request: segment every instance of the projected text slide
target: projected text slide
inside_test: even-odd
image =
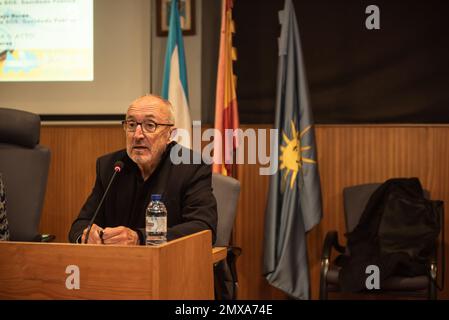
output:
[[[0,0],[0,81],[93,81],[93,0]]]

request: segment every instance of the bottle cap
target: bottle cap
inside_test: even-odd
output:
[[[151,201],[160,201],[161,199],[161,195],[159,194],[152,194],[151,197]]]

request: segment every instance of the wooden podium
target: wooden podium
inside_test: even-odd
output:
[[[213,259],[210,231],[204,231],[157,246],[135,246],[131,247],[121,246],[88,245],[53,243],[0,242],[0,299],[169,299],[214,299],[213,280]],[[79,289],[73,287],[76,275],[74,270],[78,270]]]

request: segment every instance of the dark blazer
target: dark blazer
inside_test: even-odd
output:
[[[146,181],[142,179],[139,168],[127,155],[126,150],[122,150],[105,155],[97,159],[96,166],[96,180],[92,192],[83,206],[77,219],[73,222],[69,235],[69,242],[75,242],[79,239],[94,213],[112,176],[114,163],[119,160],[124,162],[123,170],[116,176],[94,223],[104,228],[122,226],[128,227],[138,232],[141,244],[144,244],[145,234],[145,210],[150,200],[151,194],[160,194],[168,212],[167,227],[167,239],[171,240],[200,231],[210,229],[215,242],[217,223],[217,215],[216,200],[212,192],[211,181],[212,175],[211,166],[203,163],[199,164],[173,164],[170,158],[170,151],[174,146],[181,147],[172,141],[162,156],[159,164],[153,173]],[[180,149],[185,152],[193,159],[193,151],[184,148]]]

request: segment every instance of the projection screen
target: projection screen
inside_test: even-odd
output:
[[[137,97],[149,92],[151,75],[150,65],[151,25],[151,0],[0,0],[0,107],[15,108],[40,114],[43,120],[114,120],[122,117],[129,103]]]

